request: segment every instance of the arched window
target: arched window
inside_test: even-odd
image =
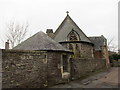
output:
[[[73,30],[68,34],[67,40],[70,41],[79,41],[80,39],[80,38],[77,32]]]

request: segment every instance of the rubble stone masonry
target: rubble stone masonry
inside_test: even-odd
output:
[[[45,62],[46,58],[46,52],[40,51],[23,51],[7,50],[2,50],[3,55],[2,58],[3,58],[2,65],[2,87],[5,88],[19,88],[17,87],[23,88],[27,88],[28,86],[28,88],[32,87],[35,88],[44,87],[46,86],[47,74],[46,67],[47,69],[47,63]]]
[[[96,71],[106,67],[105,60],[105,59],[84,58],[80,58],[76,59],[72,58],[72,54],[67,52],[61,51],[35,51],[9,50],[0,50],[0,58],[2,62],[2,88],[43,88],[47,87],[61,83],[65,83],[66,81],[62,78],[62,74],[67,73],[63,71],[63,64],[62,55],[67,55],[68,58],[66,59],[68,62],[67,69],[69,70],[66,72],[70,74],[70,77],[68,81],[71,79],[77,79],[88,74]]]

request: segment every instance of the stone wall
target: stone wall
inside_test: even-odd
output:
[[[93,50],[93,46],[90,44],[85,43],[81,43],[81,57],[86,58],[93,58],[94,57]]]
[[[54,85],[57,84],[65,82],[64,81],[62,77],[63,71],[62,57],[63,54],[67,54],[65,52],[48,52],[48,57],[47,55],[48,63],[48,70],[47,68],[48,72],[48,75],[49,73],[48,78],[48,86]],[[68,57],[70,57],[70,56],[69,52],[68,55],[67,53]],[[67,65],[70,66],[68,68],[71,66]],[[56,77],[58,78],[55,78]]]
[[[34,87],[32,88],[46,87],[47,79],[47,71],[46,67],[47,69],[46,56],[46,52],[40,51],[23,51],[7,50],[2,50],[3,55],[2,56],[3,59],[2,64],[2,87],[5,88],[16,88],[18,87],[23,88],[27,88],[27,87],[29,88]]]
[[[73,60],[71,64],[72,66],[72,72],[71,70],[72,79],[77,79],[87,75],[89,75],[89,74],[104,68],[106,67],[105,59],[94,59],[90,58],[92,59],[83,59]]]
[[[68,57],[68,62],[72,54],[73,53],[71,53],[59,51],[30,51],[12,50],[2,50],[2,58],[3,60],[2,65],[3,79],[2,77],[3,88],[41,88],[54,85],[61,83],[64,83],[65,81],[62,76],[63,72],[62,57],[62,55],[67,55]],[[70,63],[68,66],[69,71],[67,72],[70,72]]]
[[[94,51],[94,58],[103,58],[102,51],[98,51],[100,50],[96,51],[98,50]]]
[[[81,59],[75,59],[75,60],[71,58],[72,53],[56,51],[33,51],[9,50],[2,50],[2,53],[0,53],[0,56],[2,56],[2,87],[5,88],[40,88],[55,85],[57,84],[66,82],[66,80],[62,77],[64,73],[63,68],[62,54],[63,55],[68,55],[68,73],[70,73],[71,79],[77,79],[83,76],[85,76],[93,72],[101,69],[105,67],[105,60],[103,59],[92,59],[94,58],[88,59],[90,58],[85,59],[79,58]]]
[[[61,43],[64,47],[69,49],[74,52],[74,54],[76,58],[94,58],[93,50],[93,46],[91,44],[79,42],[80,43],[76,43],[68,42],[70,43],[65,42],[67,43],[63,42],[65,43]]]
[[[115,60],[112,61],[112,66],[115,67],[120,67],[120,60],[117,61]]]

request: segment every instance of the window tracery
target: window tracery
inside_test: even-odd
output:
[[[73,29],[69,34],[68,37],[68,41],[79,41],[80,39],[78,33],[77,35],[77,31],[76,33]]]

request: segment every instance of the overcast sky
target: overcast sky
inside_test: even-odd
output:
[[[66,11],[69,11],[69,14],[71,17],[82,30],[87,36],[98,36],[103,35],[108,39],[114,38],[113,44],[116,45],[118,44],[118,1],[120,0],[0,0],[0,38],[5,41],[6,41],[5,34],[7,33],[6,28],[6,24],[13,20],[14,20],[17,22],[24,23],[27,21],[29,24],[29,33],[33,35],[34,34],[40,30],[45,32],[47,28],[52,29],[55,31],[60,24],[66,16]],[[4,46],[3,42],[1,40],[0,42],[0,48],[3,48]]]

